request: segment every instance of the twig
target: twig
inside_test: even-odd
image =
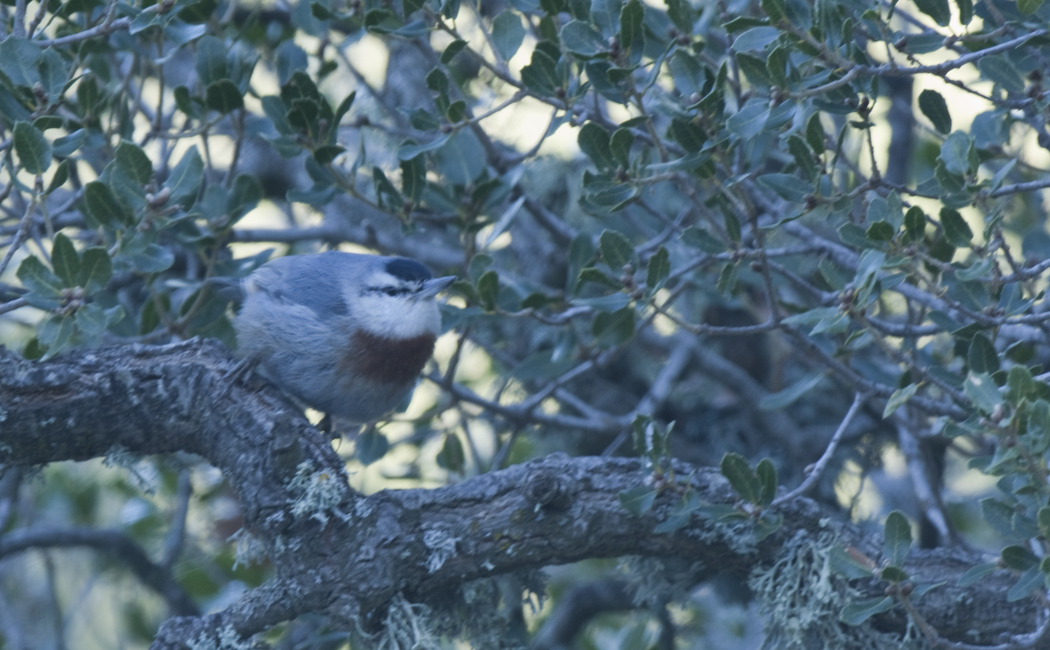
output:
[[[805,494],[817,483],[834,454],[845,433],[867,398],[866,393],[856,392],[851,406],[832,437],[820,459],[816,462],[806,478],[796,489],[772,501],[771,507],[775,507]]]

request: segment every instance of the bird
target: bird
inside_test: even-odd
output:
[[[240,356],[266,378],[305,405],[353,424],[370,424],[394,409],[412,392],[423,366],[431,358],[441,327],[441,317],[435,297],[455,281],[455,276],[434,278],[426,266],[410,258],[331,251],[313,254],[284,256],[265,263],[239,283],[239,292],[244,301],[233,322]]]

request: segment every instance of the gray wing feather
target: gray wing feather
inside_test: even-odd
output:
[[[260,291],[267,293],[271,299],[280,302],[302,305],[309,308],[321,317],[342,316],[349,312],[340,286],[348,279],[359,273],[362,262],[367,256],[332,251],[315,255],[289,256],[274,260],[264,265],[249,277],[247,292]]]

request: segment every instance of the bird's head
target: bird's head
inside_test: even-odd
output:
[[[352,318],[367,332],[384,338],[409,339],[428,334],[436,336],[440,331],[440,315],[434,297],[454,281],[456,276],[434,278],[425,266],[412,259],[397,257],[374,257],[362,274],[346,281],[343,290]]]

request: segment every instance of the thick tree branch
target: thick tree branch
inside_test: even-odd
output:
[[[863,529],[837,520],[808,499],[795,499],[775,509],[785,519],[778,531],[756,544],[750,521],[726,522],[694,514],[683,528],[663,535],[652,532],[679,499],[674,487],[663,490],[650,511],[639,517],[628,514],[618,501],[620,491],[652,482],[651,472],[635,459],[549,457],[438,489],[384,491],[364,498],[350,491],[341,459],[294,406],[270,389],[253,391],[241,386],[228,387],[223,374],[234,362],[218,343],[195,341],[163,347],[121,347],[74,353],[46,363],[30,362],[0,350],[0,463],[21,466],[118,454],[143,455],[181,450],[197,453],[222,470],[242,501],[246,528],[268,546],[276,571],[275,581],[249,592],[231,608],[214,615],[170,619],[159,631],[154,648],[180,648],[188,639],[234,633],[243,638],[306,612],[321,612],[344,629],[374,629],[387,604],[399,594],[414,602],[445,602],[466,581],[588,558],[634,555],[685,559],[708,567],[698,578],[725,572],[743,578],[777,560],[782,550],[801,540],[837,535],[839,541],[878,562],[879,542]],[[945,582],[918,602],[918,611],[945,637],[989,644],[1035,628],[1035,606],[1028,600],[1007,604],[1005,594],[1017,579],[1004,571],[965,589],[956,587],[958,577],[983,558],[968,551],[913,551],[907,569],[918,582]],[[738,499],[718,471],[674,464],[675,474],[688,480],[704,504],[733,504]],[[874,620],[878,628],[902,633],[907,621],[899,606]],[[886,585],[873,579],[851,583],[863,596],[881,595]]]

